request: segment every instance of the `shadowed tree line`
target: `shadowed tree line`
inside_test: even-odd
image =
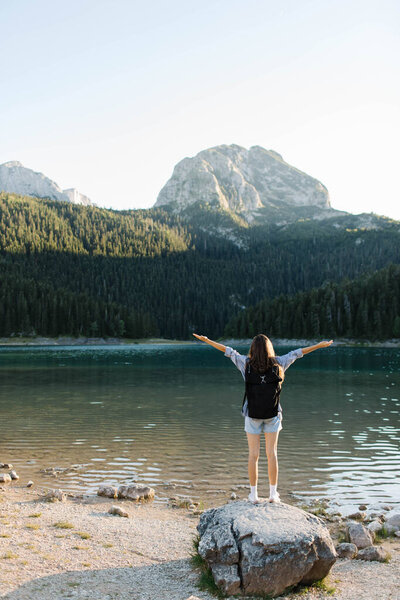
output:
[[[400,337],[400,265],[391,265],[368,276],[340,283],[328,283],[319,288],[289,296],[280,296],[272,300],[266,299],[242,312],[229,322],[225,329],[225,335],[236,337],[251,337],[262,331],[266,331],[270,336],[293,338],[311,338],[323,336],[333,337],[366,338],[376,340]]]

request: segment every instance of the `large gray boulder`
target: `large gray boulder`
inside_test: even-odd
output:
[[[300,583],[309,584],[326,576],[337,557],[334,545],[327,528],[319,518],[300,509],[286,504],[264,503],[253,505],[245,501],[240,501],[205,511],[201,516],[198,528],[200,539],[198,551],[211,569],[216,584],[228,595],[241,594],[279,595],[289,587]]]

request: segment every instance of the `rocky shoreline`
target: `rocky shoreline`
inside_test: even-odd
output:
[[[40,336],[32,337],[17,336],[5,337],[0,338],[0,346],[100,346],[107,345],[111,346],[115,345],[160,344],[194,344],[197,342],[190,340],[182,340],[159,338],[141,338],[143,339],[111,338],[81,337],[60,336],[53,338]],[[335,346],[344,346],[390,348],[400,348],[400,339],[392,339],[379,341],[361,340],[345,338],[339,338],[334,340]],[[315,339],[297,339],[275,338],[273,340],[275,346],[291,346],[298,347],[316,344],[319,340]],[[229,345],[250,345],[252,339],[223,339],[219,342]]]
[[[106,495],[99,489],[100,495],[65,494],[62,490],[51,491],[22,484],[17,480],[0,485],[0,597],[15,600],[46,600],[76,598],[131,600],[133,591],[135,600],[156,600],[160,598],[171,600],[203,599],[212,600],[213,596],[207,591],[200,591],[197,586],[198,577],[189,560],[197,533],[197,526],[203,512],[201,505],[172,496],[167,506],[154,505],[152,491],[145,487],[141,490],[109,488]],[[400,509],[392,506],[360,506],[358,511],[345,517],[334,511],[327,501],[312,501],[304,508],[321,519],[328,528],[340,557],[333,567],[327,579],[332,598],[340,600],[397,600],[400,587],[400,539],[393,533],[400,532]],[[288,596],[293,600],[297,598],[304,600],[327,597],[327,592],[322,589],[309,587]],[[238,500],[233,493],[229,503],[234,504]],[[359,560],[352,560],[357,551]]]

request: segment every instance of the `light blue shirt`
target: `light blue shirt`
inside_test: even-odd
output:
[[[246,363],[248,359],[248,356],[242,355],[231,347],[227,346],[224,355],[232,360],[232,361],[241,373],[244,380],[245,380],[245,373]],[[282,356],[275,356],[277,363],[286,371],[289,366],[297,359],[303,357],[302,349],[296,349]],[[243,416],[248,416],[247,398],[243,406],[242,413]],[[279,411],[281,412],[281,407],[279,407]]]

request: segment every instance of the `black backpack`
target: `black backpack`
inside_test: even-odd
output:
[[[257,419],[265,419],[274,417],[278,414],[281,385],[282,379],[279,374],[279,365],[274,365],[268,369],[263,373],[259,373],[252,368],[249,361],[247,361],[245,372],[245,392],[242,407],[247,396],[248,403],[248,416]]]

